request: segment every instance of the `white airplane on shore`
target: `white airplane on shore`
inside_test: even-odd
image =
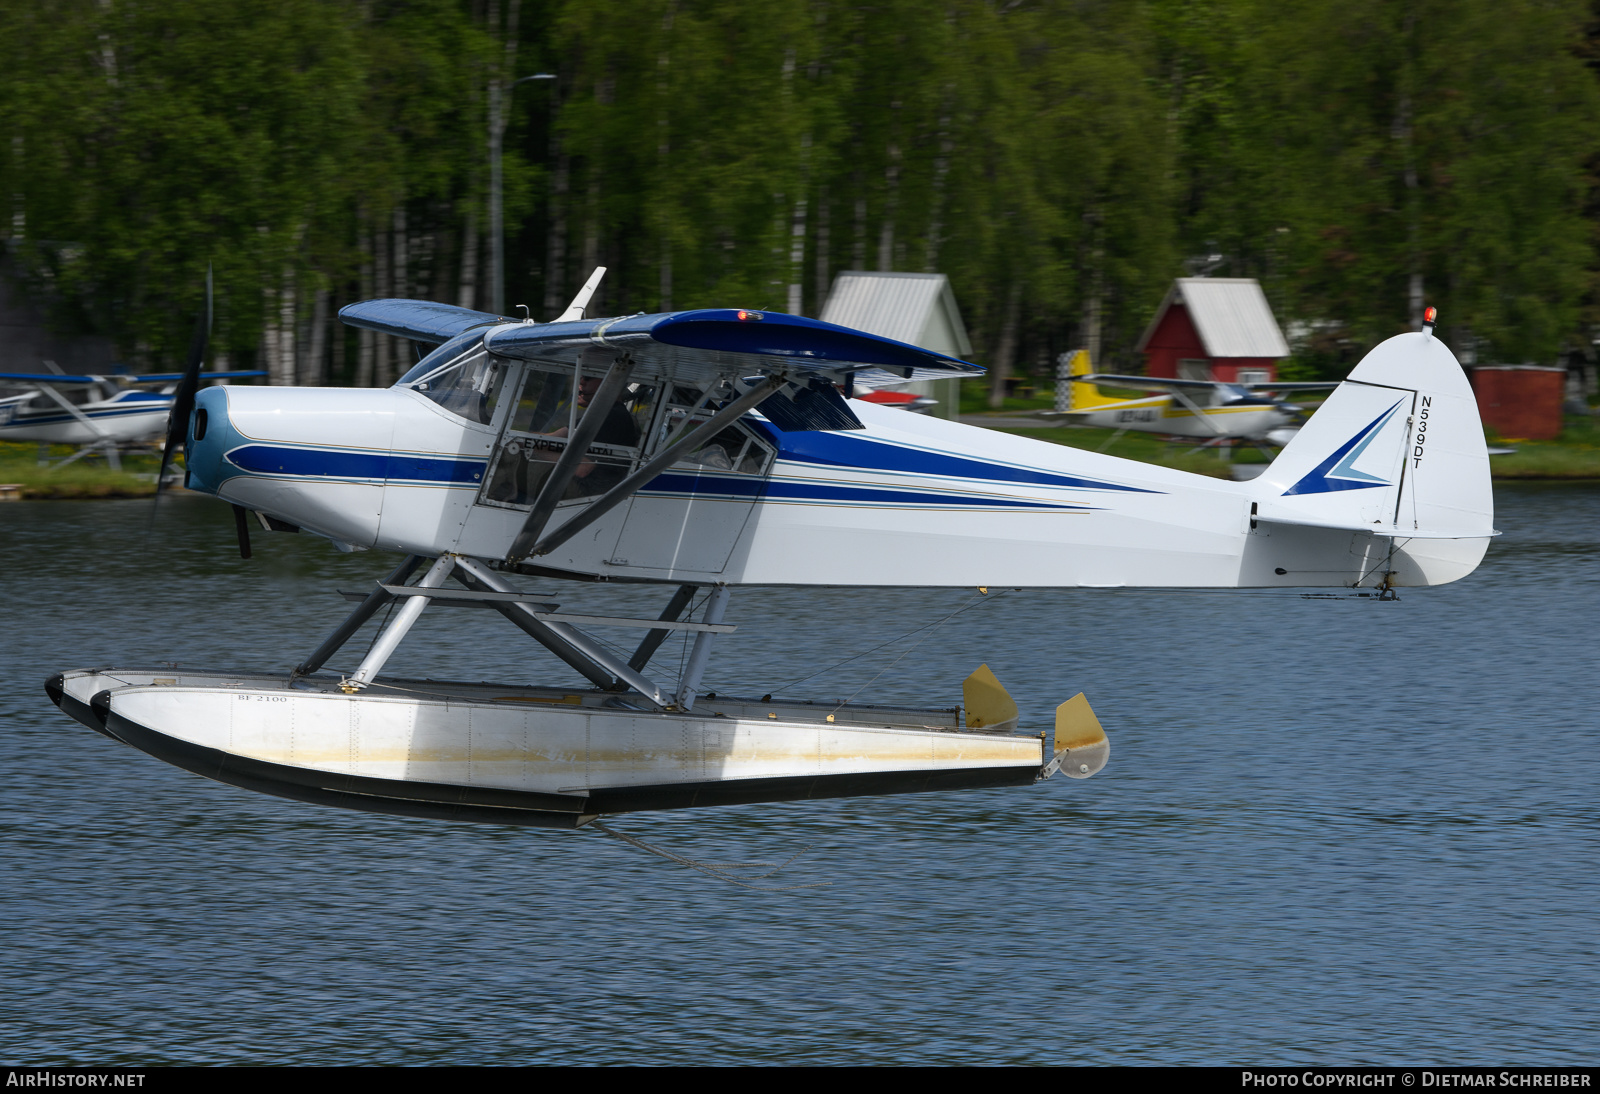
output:
[[[1429,328],[1378,345],[1259,479],[1237,484],[843,399],[836,384],[975,374],[977,367],[890,340],[795,316],[730,308],[584,320],[594,278],[564,316],[543,324],[420,301],[379,299],[344,308],[346,323],[438,346],[390,389],[209,387],[186,414],[187,486],[233,504],[242,542],[250,511],[275,530],[322,535],[340,548],[391,551],[402,559],[323,645],[291,672],[136,667],[69,670],[48,682],[50,698],[86,725],[209,778],[301,800],[407,815],[577,828],[619,811],[1034,783],[1059,771],[1086,778],[1106,763],[1110,745],[1082,694],[1058,707],[1052,732],[1019,733],[1019,712],[986,668],[967,679],[962,708],[923,709],[702,695],[702,673],[735,586],[1338,587],[1377,590],[1444,584],[1471,574],[1494,533],[1487,459],[1475,402],[1460,365]],[[588,689],[552,684],[453,684],[386,677],[385,662],[428,606],[492,608],[591,683]],[[672,591],[658,619],[623,619],[568,609],[518,579],[655,583]],[[376,611],[399,604],[365,653],[339,674],[322,669]],[[664,638],[684,631],[694,644],[675,682],[650,663]],[[633,627],[646,634],[626,659],[586,633],[590,627]]]
[[[0,397],[0,441],[76,445],[79,450],[56,465],[60,467],[93,453],[102,453],[117,467],[122,447],[157,440],[166,434],[175,385],[183,379],[184,373],[145,375],[91,375],[0,373],[0,388],[22,388],[21,393]],[[266,376],[261,370],[206,373],[202,380],[221,381]],[[156,385],[160,390],[141,390],[147,385]]]

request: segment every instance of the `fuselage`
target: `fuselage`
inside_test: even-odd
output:
[[[784,432],[752,413],[706,448],[662,473],[570,541],[531,561],[548,570],[609,580],[745,584],[929,586],[1278,586],[1440,583],[1468,574],[1482,555],[1483,541],[1429,541],[1396,555],[1391,540],[1340,530],[1259,524],[1251,518],[1255,499],[1284,484],[1229,482],[852,401],[862,430]],[[201,391],[191,423],[188,485],[345,545],[429,556],[452,552],[491,560],[505,557],[532,507],[538,483],[564,445],[563,430],[529,424],[533,400],[502,397],[450,402],[404,383],[388,389],[212,388]],[[586,463],[591,478],[574,482],[548,525],[554,530],[647,456],[672,422],[693,414],[691,392],[670,395],[638,411],[637,439],[601,434]],[[1396,425],[1373,450],[1396,462],[1408,426]],[[534,379],[535,366],[510,363],[501,393]],[[1394,555],[1377,568],[1374,553]]]
[[[1284,404],[1265,399],[1242,400],[1213,406],[1199,406],[1197,410],[1183,405],[1170,396],[1162,395],[1066,412],[1065,416],[1075,424],[1104,428],[1123,429],[1211,440],[1220,436],[1247,438],[1261,437],[1294,421],[1296,412]]]

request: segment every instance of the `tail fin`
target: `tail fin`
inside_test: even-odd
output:
[[[1252,517],[1264,522],[1363,532],[1396,548],[1392,584],[1437,584],[1464,576],[1477,566],[1492,535],[1493,505],[1486,445],[1474,395],[1462,368],[1445,345],[1428,330],[1396,336],[1380,344],[1365,357],[1251,487]]]
[[[1073,352],[1068,361],[1068,398],[1067,405],[1058,409],[1069,411],[1084,411],[1125,402],[1127,398],[1113,398],[1102,395],[1096,385],[1075,378],[1089,375],[1094,371],[1088,350],[1080,349]]]

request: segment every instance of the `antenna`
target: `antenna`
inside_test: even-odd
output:
[[[585,319],[585,310],[598,286],[607,271],[607,267],[596,267],[589,278],[566,309],[551,322],[561,322]]]

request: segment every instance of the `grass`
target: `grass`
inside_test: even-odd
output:
[[[1565,419],[1562,433],[1554,441],[1530,441],[1499,438],[1491,435],[1489,439],[1491,446],[1515,447],[1515,453],[1490,457],[1491,475],[1498,480],[1571,480],[1600,479],[1600,426],[1593,417],[1570,416]]]
[[[87,457],[57,471],[38,466],[39,445],[32,443],[0,442],[0,484],[20,484],[23,497],[33,499],[123,498],[149,496],[155,492],[154,476],[159,465],[159,455],[139,453],[122,455],[123,472],[112,471],[100,456]],[[73,446],[55,445],[49,451],[51,462],[57,462],[72,454]]]

